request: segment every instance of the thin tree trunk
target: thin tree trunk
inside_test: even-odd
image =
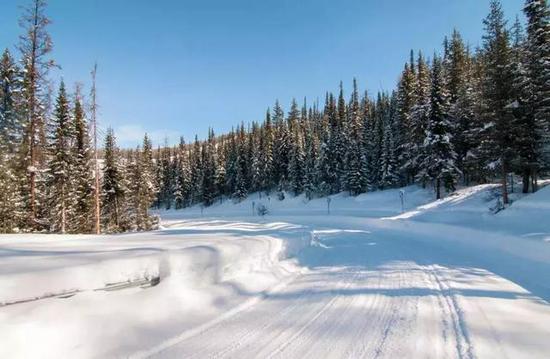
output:
[[[65,234],[66,230],[66,214],[65,203],[63,203],[62,206],[62,210],[61,227],[61,234]]]
[[[34,227],[37,217],[36,196],[36,155],[35,132],[37,131],[36,106],[36,86],[37,78],[36,67],[38,44],[38,36],[37,32],[39,19],[38,16],[39,9],[38,2],[35,2],[34,14],[34,26],[31,34],[32,40],[32,45],[29,74],[30,80],[28,85],[29,95],[29,104],[28,110],[30,130],[29,137],[29,146],[30,174],[29,178],[30,202],[30,221],[32,226]]]
[[[537,191],[538,191],[538,175],[537,170],[535,167],[532,171],[532,176],[531,174],[532,180],[532,191],[533,193]]]
[[[502,190],[503,204],[508,206],[509,202],[508,192],[507,183],[507,167],[504,160],[503,159],[502,168]]]
[[[100,192],[99,184],[99,163],[98,159],[97,136],[97,121],[96,117],[97,113],[96,92],[96,80],[97,64],[95,64],[92,73],[92,90],[91,94],[92,98],[92,121],[94,141],[94,170],[95,174],[94,179],[95,184],[94,193],[94,203],[95,225],[95,233],[100,234],[100,201],[99,190]]]
[[[523,171],[522,178],[522,193],[524,193],[524,194],[529,192],[530,179],[530,175],[529,170],[527,170],[527,169]]]
[[[119,227],[119,210],[118,201],[118,197],[115,197],[115,224],[117,228],[118,231]]]

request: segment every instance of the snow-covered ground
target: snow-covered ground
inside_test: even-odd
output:
[[[493,184],[462,189],[446,199],[434,202],[430,192],[417,187],[404,188],[404,209],[397,189],[351,197],[341,194],[331,198],[329,216],[326,199],[306,201],[302,196],[281,201],[256,194],[237,205],[227,201],[205,209],[197,208],[162,213],[162,229],[156,232],[108,236],[0,235],[0,358],[83,358],[87,357],[236,358],[360,358],[549,358],[550,350],[550,186],[526,197],[517,196],[511,207],[494,215],[489,209],[496,203]],[[262,218],[253,214],[253,208],[264,203],[271,213]]]

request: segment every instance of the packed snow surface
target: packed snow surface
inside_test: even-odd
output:
[[[107,236],[0,235],[0,358],[85,358],[89,357],[224,358],[550,358],[550,187],[516,200],[509,209],[493,214],[496,186],[488,185],[460,189],[456,194],[434,202],[430,191],[415,187],[371,193],[355,197],[341,195],[311,201],[289,196],[284,200],[257,194],[238,204],[227,201],[211,207],[162,212],[162,228],[154,232]],[[264,218],[252,213],[261,203],[270,210]]]

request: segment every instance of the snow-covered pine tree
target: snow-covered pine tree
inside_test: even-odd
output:
[[[305,158],[305,168],[304,191],[306,197],[310,200],[313,198],[317,190],[318,178],[317,168],[316,164],[319,153],[319,140],[313,128],[313,125],[310,120],[304,134]]]
[[[512,106],[512,92],[511,51],[509,41],[509,34],[500,2],[496,0],[492,0],[490,5],[491,9],[489,15],[484,19],[485,32],[483,39],[483,54],[485,69],[483,85],[484,93],[484,99],[486,103],[485,114],[485,127],[489,129],[487,145],[491,147],[487,151],[492,151],[491,162],[488,166],[499,168],[502,185],[502,196],[504,205],[509,204],[507,180],[511,165],[511,159],[514,154],[514,148],[515,138],[513,124],[513,116],[508,109]]]
[[[447,191],[454,191],[456,180],[460,172],[456,165],[456,154],[454,151],[452,143],[452,135],[453,129],[449,115],[449,97],[442,66],[441,59],[434,55],[431,74],[430,106],[427,129],[422,151],[424,154],[423,160],[419,165],[420,171],[417,175],[419,179],[428,179],[433,181],[437,199],[441,199],[441,185],[443,185]]]
[[[446,59],[444,63],[444,71],[449,92],[449,101],[450,107],[449,114],[453,127],[453,138],[452,142],[457,154],[456,164],[463,174],[466,173],[464,169],[464,162],[469,149],[469,145],[466,137],[471,126],[472,117],[472,103],[468,97],[471,91],[468,88],[468,74],[470,61],[467,49],[460,33],[455,29],[452,34],[448,47]]]
[[[165,139],[165,144],[160,150],[160,170],[161,183],[159,187],[159,191],[160,201],[161,208],[170,209],[173,203],[174,181],[174,170],[171,159],[172,155],[171,147],[169,147],[167,139]],[[199,182],[199,186],[201,185]]]
[[[329,147],[331,134],[331,125],[330,121],[331,115],[328,111],[330,110],[331,106],[329,103],[329,98],[327,94],[325,102],[325,110],[321,120],[319,132],[320,140],[319,153],[316,159],[315,169],[316,177],[316,191],[322,196],[331,194],[332,186],[334,180],[334,175],[332,161],[331,163],[332,158]]]
[[[6,48],[0,60],[0,233],[8,233],[19,230],[23,224],[24,210],[24,203],[21,194],[21,186],[24,178],[22,170],[18,164],[17,151],[21,141],[21,115],[19,110],[21,85],[20,72],[14,60]]]
[[[353,89],[350,101],[348,115],[346,139],[346,174],[345,189],[352,195],[357,195],[366,191],[367,183],[366,179],[367,177],[363,163],[365,154],[363,140],[363,114],[362,116],[356,78],[353,81]]]
[[[532,107],[534,112],[536,124],[540,134],[541,142],[539,150],[544,166],[547,171],[550,167],[550,9],[547,0],[526,0],[524,8],[524,12],[527,18],[527,66],[529,77],[533,87]],[[537,174],[533,174],[535,178]]]
[[[70,231],[76,233],[88,233],[92,232],[94,225],[94,190],[93,186],[94,182],[91,158],[90,143],[87,123],[81,101],[79,90],[76,92],[73,114],[74,140],[71,154],[74,166],[72,171],[74,198],[75,196],[74,211],[74,218],[71,224]]]
[[[176,155],[176,166],[175,181],[174,192],[175,208],[180,209],[184,208],[190,204],[190,176],[189,157],[187,147],[184,138],[181,136]]]
[[[516,21],[512,28],[511,68],[513,81],[511,93],[512,103],[506,108],[513,116],[513,124],[515,131],[515,151],[511,161],[511,168],[518,174],[522,176],[523,188],[524,193],[528,193],[531,182],[531,179],[535,180],[535,174],[539,164],[538,161],[539,150],[538,145],[540,144],[539,137],[540,133],[537,129],[534,110],[534,88],[533,83],[530,78],[527,63],[530,61],[527,50],[522,27],[517,16]],[[534,191],[536,186],[532,186]]]
[[[227,145],[226,136],[221,136],[218,144],[217,153],[216,169],[215,176],[215,180],[216,192],[218,193],[220,200],[223,200],[223,196],[228,194],[226,183],[226,165],[227,161],[226,159],[227,155],[227,151],[226,149]]]
[[[208,141],[203,142],[201,151],[202,159],[202,186],[201,190],[202,196],[202,203],[206,206],[212,205],[216,196],[217,196],[215,179],[217,164],[215,150],[216,143],[215,142],[215,136],[213,130],[209,129]]]
[[[49,191],[48,196],[50,231],[56,232],[65,233],[72,227],[72,222],[75,218],[75,206],[76,194],[74,190],[74,175],[75,163],[74,152],[72,146],[75,133],[71,118],[69,103],[64,83],[61,82],[56,102],[54,114],[52,121],[53,125],[53,130],[50,147],[50,153],[51,159],[48,164],[48,180],[47,182]]]
[[[382,162],[382,156],[384,133],[384,125],[389,114],[389,101],[387,93],[378,93],[376,103],[374,104],[370,122],[368,125],[370,127],[368,140],[370,144],[368,150],[369,154],[369,158],[368,162],[369,166],[368,171],[369,174],[368,185],[371,190],[379,189],[381,185],[382,169],[381,160]]]
[[[246,144],[246,139],[245,135],[244,124],[242,124],[239,129],[237,134],[236,143],[237,155],[235,161],[235,187],[232,196],[236,201],[241,201],[246,198],[248,194],[247,177]]]
[[[263,143],[261,136],[261,131],[259,126],[257,122],[253,122],[251,132],[248,137],[248,146],[250,162],[248,163],[250,170],[250,185],[249,192],[255,192],[261,190],[262,179],[261,166],[261,154]]]
[[[463,164],[465,171],[463,176],[467,184],[472,182],[485,183],[494,175],[494,171],[487,164],[491,163],[494,149],[491,122],[487,120],[487,104],[484,87],[485,81],[485,61],[482,49],[478,49],[474,55],[470,57],[467,86],[459,97],[457,104],[462,110],[460,116],[472,118],[469,122],[469,127],[464,134],[464,140],[468,149]]]
[[[413,134],[414,130],[412,119],[412,114],[413,108],[416,102],[415,95],[417,79],[414,70],[414,62],[406,63],[397,87],[398,95],[398,109],[399,121],[401,125],[401,130],[396,139],[398,150],[399,169],[404,179],[406,184],[412,183],[414,179],[414,174],[413,169],[410,165],[414,157],[414,150],[415,146]],[[411,50],[411,58],[413,54]]]
[[[18,232],[21,228],[25,216],[23,199],[20,194],[20,185],[21,179],[19,178],[12,162],[12,157],[6,152],[5,147],[0,147],[0,233],[7,233]]]
[[[326,148],[323,144],[322,149],[323,161],[326,161],[324,173],[323,173],[326,177],[324,180],[325,184],[329,186],[329,192],[326,194],[332,194],[340,191],[340,181],[342,177],[342,163],[338,160],[345,151],[343,147],[343,141],[341,138],[341,128],[342,128],[336,101],[333,94],[331,92],[326,98],[325,103],[324,116],[328,124],[328,135],[326,141]],[[345,114],[345,110],[341,111]]]
[[[296,100],[293,98],[287,120],[289,125],[290,135],[290,146],[288,174],[289,189],[296,195],[302,194],[305,175],[305,157],[303,140],[300,123],[300,112]]]
[[[128,190],[123,171],[120,164],[119,151],[116,145],[116,140],[114,132],[112,128],[108,128],[105,138],[104,151],[104,159],[102,189],[102,220],[104,228],[108,232],[118,232],[124,230],[125,223],[125,214],[121,212],[124,208]]]
[[[290,150],[290,137],[288,125],[284,118],[284,112],[278,101],[276,101],[273,111],[272,119],[275,129],[274,133],[273,154],[273,159],[274,185],[278,186],[280,190],[287,185],[288,178],[289,150]]]
[[[260,156],[259,166],[260,186],[261,190],[268,191],[273,187],[274,183],[273,176],[274,176],[273,169],[273,127],[272,127],[270,110],[267,109],[265,121],[261,129]]]
[[[8,49],[6,49],[0,59],[0,145],[6,154],[13,156],[18,148],[22,137],[22,123],[20,107],[21,103],[21,73],[16,63]]]
[[[346,101],[344,97],[343,83],[341,81],[339,87],[339,92],[336,111],[336,120],[335,125],[332,129],[333,131],[331,135],[331,149],[333,152],[333,163],[336,179],[333,185],[333,193],[337,193],[343,190],[345,186],[346,178],[346,139],[345,137],[347,125],[347,113],[348,111]]]
[[[409,131],[409,136],[411,136],[411,145],[407,148],[414,156],[404,165],[407,172],[411,174],[413,178],[423,183],[425,178],[417,175],[420,171],[419,164],[424,161],[425,153],[422,152],[427,126],[430,107],[430,69],[421,52],[419,51],[416,69],[417,78],[414,97],[415,103],[412,109],[410,121],[411,121],[411,127]]]
[[[290,189],[294,194],[294,195],[298,195],[302,193],[304,189],[305,175],[305,162],[304,141],[299,126],[292,126],[292,143],[289,167],[289,171]]]
[[[227,152],[225,169],[226,167],[226,184],[227,192],[231,197],[235,191],[237,180],[237,174],[238,166],[237,162],[238,158],[237,137],[233,128],[228,136]]]
[[[137,168],[140,172],[140,180],[136,181],[138,186],[139,199],[137,209],[139,212],[140,223],[137,223],[139,229],[148,230],[152,228],[153,224],[153,219],[149,214],[149,209],[155,200],[157,189],[155,181],[155,172],[153,157],[153,153],[152,142],[146,133],[143,140],[142,150],[137,152],[136,156]]]
[[[397,148],[395,141],[397,128],[399,128],[397,123],[399,120],[397,110],[397,96],[395,91],[390,98],[390,100],[388,112],[384,119],[383,128],[383,134],[381,156],[380,160],[381,172],[379,188],[382,189],[392,188],[400,183],[400,178],[399,174],[398,161],[396,154]]]
[[[141,150],[139,146],[138,146],[135,151],[131,149],[126,151],[126,157],[124,167],[125,174],[132,179],[128,184],[128,193],[125,199],[124,211],[126,209],[130,224],[130,230],[141,230],[145,221],[140,210],[140,202],[143,196],[142,191],[141,193],[143,180],[142,176],[143,172],[141,167],[142,163],[139,161]]]

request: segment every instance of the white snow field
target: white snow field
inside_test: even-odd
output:
[[[493,215],[495,185],[486,185],[462,189],[445,199],[433,203],[431,192],[415,187],[405,187],[405,204],[403,214],[398,189],[350,197],[343,195],[332,196],[330,216],[325,198],[306,202],[303,197],[281,200],[254,195],[237,205],[229,201],[204,209],[162,212],[162,229],[153,232],[107,236],[0,235],[0,358],[339,358],[550,358],[550,186],[518,200],[508,209]],[[252,205],[265,204],[271,212],[263,218],[252,215]]]

